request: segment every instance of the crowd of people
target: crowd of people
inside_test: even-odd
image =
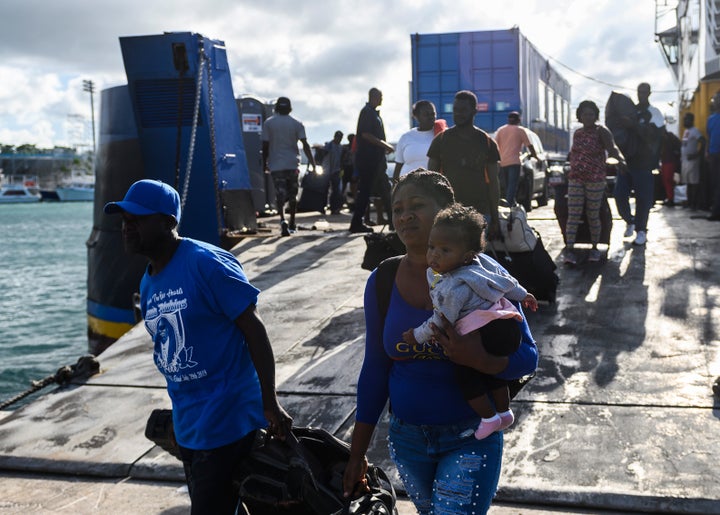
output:
[[[498,237],[501,180],[508,205],[514,205],[518,171],[515,155],[524,144],[538,158],[520,124],[520,114],[512,111],[495,139],[473,124],[478,100],[471,91],[458,91],[453,100],[453,127],[437,127],[435,105],[421,100],[412,107],[417,126],[400,137],[392,178],[388,178],[386,155],[395,148],[388,143],[379,111],[383,92],[373,87],[359,116],[353,142],[344,147],[340,130],[326,146],[323,164],[330,176],[329,203],[332,214],[340,211],[344,188],[355,182],[354,210],[348,230],[354,234],[374,231],[365,221],[370,197],[379,197],[386,218],[406,248],[404,255],[383,262],[369,277],[364,290],[365,350],[357,388],[357,409],[342,486],[346,498],[366,492],[367,454],[377,423],[390,403],[388,448],[405,488],[419,514],[432,514],[440,504],[455,513],[486,513],[499,482],[503,449],[503,430],[515,423],[510,401],[522,380],[535,372],[539,354],[522,308],[537,310],[537,300],[493,258],[483,254],[487,240]],[[212,245],[178,236],[181,207],[178,191],[160,181],[142,180],[132,185],[122,201],[107,203],[105,213],[122,215],[122,235],[126,250],[146,257],[149,263],[140,285],[140,310],[154,345],[153,361],[166,380],[173,407],[173,420],[194,513],[234,513],[240,496],[232,483],[232,469],[250,453],[257,431],[265,429],[282,439],[290,434],[292,418],[277,401],[273,350],[257,307],[259,292],[248,280],[235,256]],[[652,171],[662,159],[675,165],[662,170],[689,185],[698,185],[699,162],[707,156],[712,171],[720,162],[720,112],[708,120],[708,146],[688,114],[679,151],[671,151],[661,114],[649,104],[650,86],[644,83],[638,87],[637,116],[620,119],[624,131],[637,137],[623,139],[624,150],[616,142],[611,131],[599,123],[599,109],[593,101],[581,101],[575,114],[582,125],[574,134],[569,159],[566,261],[572,262],[577,230],[583,211],[587,217],[592,243],[591,260],[599,260],[600,202],[606,191],[606,158],[614,158],[619,168],[615,193],[616,204],[636,245],[645,245],[649,212],[654,202]],[[295,230],[300,142],[312,169],[316,166],[302,123],[290,116],[291,100],[281,96],[263,128],[263,158],[275,186],[283,237]],[[689,209],[696,207],[698,188],[688,188]],[[628,198],[634,189],[636,200],[633,213]],[[714,210],[708,219],[720,220],[720,212]],[[665,205],[678,203],[670,196]]]

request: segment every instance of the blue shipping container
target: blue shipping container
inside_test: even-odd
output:
[[[507,121],[509,111],[521,111],[522,125],[538,133],[546,150],[567,152],[569,145],[570,107],[570,85],[520,32],[516,27],[508,30],[484,31],[438,34],[416,34],[411,36],[412,56],[412,103],[424,99],[434,103],[438,111],[438,118],[443,118],[452,126],[452,106],[455,93],[461,90],[471,90],[478,96],[478,111],[474,124],[488,132],[493,132]]]

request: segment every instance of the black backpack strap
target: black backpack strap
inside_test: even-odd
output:
[[[381,320],[383,326],[388,309],[395,277],[401,260],[403,256],[396,256],[383,260],[377,267],[375,280],[376,300]]]

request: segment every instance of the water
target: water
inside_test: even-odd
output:
[[[86,298],[87,252],[85,243],[92,230],[93,202],[62,203],[56,202],[41,202],[34,204],[0,205],[0,402],[28,389],[32,380],[41,379],[53,374],[62,366],[75,363],[78,357],[87,353]],[[35,394],[27,398],[32,401]]]

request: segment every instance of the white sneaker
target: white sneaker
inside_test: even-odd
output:
[[[638,245],[640,246],[645,245],[647,240],[645,231],[638,231],[635,239],[633,242],[634,245]]]
[[[623,235],[623,237],[627,238],[632,237],[635,231],[635,227],[633,223],[629,223],[626,225],[626,229]]]

